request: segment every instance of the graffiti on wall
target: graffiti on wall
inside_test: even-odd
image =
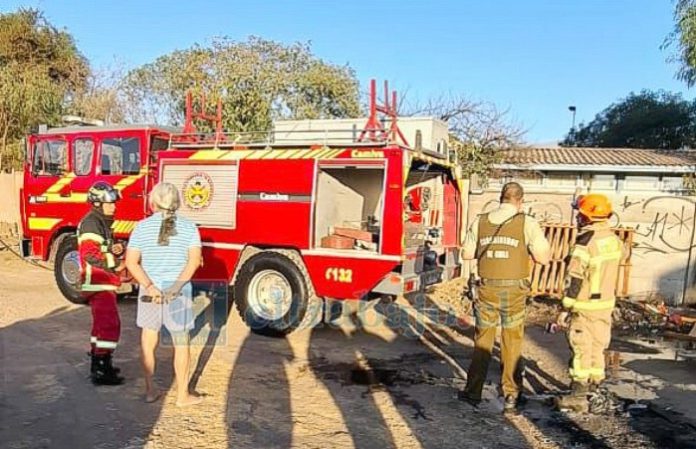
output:
[[[694,222],[696,210],[696,201],[688,197],[662,196],[656,196],[648,198],[631,201],[626,196],[622,205],[623,210],[627,211],[634,207],[640,207],[640,211],[644,219],[634,225],[635,231],[634,249],[646,253],[660,253],[665,254],[670,253],[687,252],[694,247]]]
[[[525,214],[536,219],[540,222],[549,223],[561,223],[566,222],[566,217],[570,217],[573,213],[565,213],[562,206],[555,202],[535,200],[524,201],[523,207]],[[484,206],[481,213],[486,213],[491,211],[500,205],[499,200],[489,200]]]
[[[694,241],[694,219],[696,212],[696,200],[692,197],[663,195],[648,197],[634,197],[624,196],[622,201],[616,205],[611,221],[613,227],[631,227],[635,229],[633,248],[634,252],[645,255],[653,253],[666,254],[687,252],[692,248],[696,248]],[[563,204],[557,201],[531,199],[524,202],[524,213],[543,223],[571,223],[574,219],[574,212],[569,204]],[[482,213],[488,212],[499,206],[499,201],[492,199],[485,203],[482,209]]]

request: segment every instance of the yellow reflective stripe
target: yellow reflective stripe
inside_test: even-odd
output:
[[[92,270],[91,265],[87,264],[84,265],[86,265],[85,270],[85,281],[83,285],[82,286],[82,290],[85,290],[85,287],[89,287],[91,284],[91,280]]]
[[[605,376],[605,369],[601,368],[594,367],[587,370],[589,372],[589,376],[593,379],[603,379]]]
[[[105,349],[116,349],[118,344],[117,342],[106,341],[102,340],[97,340],[95,343],[96,348]]]
[[[72,182],[72,180],[77,176],[71,172],[63,176],[46,190],[45,193],[55,193],[61,190],[67,185]]]
[[[100,244],[104,243],[105,239],[100,235],[95,233],[80,233],[78,236],[78,243],[80,243],[84,241],[89,240],[95,241]]]
[[[51,230],[57,224],[62,220],[58,218],[48,218],[32,217],[28,217],[28,225],[29,229],[34,230]]]
[[[118,182],[115,184],[114,188],[120,191],[121,191],[138,181],[139,179],[143,178],[144,174],[136,174],[138,175],[134,175],[128,176],[122,179]]]
[[[235,160],[244,159],[248,157],[252,152],[252,150],[235,150],[233,151],[228,151],[219,159],[222,160]]]
[[[572,309],[576,311],[592,311],[605,310],[614,308],[615,304],[615,299],[608,300],[587,300],[589,301],[578,300],[573,304]]]
[[[86,284],[82,286],[81,291],[88,292],[110,291],[114,291],[118,290],[118,287],[108,284],[90,284],[88,285]]]
[[[137,224],[137,221],[127,220],[115,220],[110,228],[116,233],[122,233],[127,234],[131,232]]]
[[[621,250],[617,251],[601,254],[600,255],[592,256],[590,260],[590,265],[596,266],[608,261],[620,261],[622,254]]]
[[[577,301],[578,300],[568,297],[564,297],[562,300],[562,304],[564,308],[568,308],[569,309],[573,307],[573,306]]]
[[[585,263],[590,263],[591,258],[589,253],[585,247],[577,246],[575,246],[571,252],[571,257],[579,259]]]
[[[48,193],[44,194],[47,203],[87,203],[87,193],[79,193],[71,192],[69,196],[62,196],[58,193]]]
[[[213,150],[199,150],[192,154],[188,159],[199,160],[213,160],[218,159],[226,155],[229,151]]]
[[[112,268],[116,266],[114,255],[110,253],[105,253],[105,256],[108,268]]]

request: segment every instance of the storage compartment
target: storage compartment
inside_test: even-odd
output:
[[[320,166],[317,179],[314,233],[314,247],[337,249],[349,249],[378,252],[381,233],[384,191],[384,168],[380,166]]]

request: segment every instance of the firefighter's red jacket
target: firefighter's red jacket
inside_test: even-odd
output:
[[[116,291],[121,284],[120,277],[115,271],[116,265],[116,258],[112,252],[113,238],[111,227],[112,219],[103,215],[98,209],[93,209],[80,223],[78,227],[78,247],[81,269],[81,291],[85,294],[102,291]]]

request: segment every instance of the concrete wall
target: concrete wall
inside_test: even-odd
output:
[[[0,173],[0,235],[16,234],[20,227],[19,196],[19,191],[21,187],[23,176],[22,172],[16,172],[12,173]]]
[[[659,294],[672,304],[679,304],[682,300],[686,266],[689,261],[689,247],[693,248],[689,265],[689,273],[685,302],[696,303],[696,290],[693,285],[696,272],[696,251],[693,232],[696,207],[696,197],[674,195],[659,191],[598,191],[607,195],[613,204],[616,213],[611,223],[616,226],[631,227],[635,229],[632,257],[633,265],[630,278],[630,291],[633,296],[644,297]],[[574,196],[574,188],[541,188],[525,187],[525,211],[541,221],[569,223],[574,219],[570,205]],[[469,223],[476,214],[488,211],[497,206],[500,184],[493,180],[488,188],[479,193],[471,193],[469,199]]]

